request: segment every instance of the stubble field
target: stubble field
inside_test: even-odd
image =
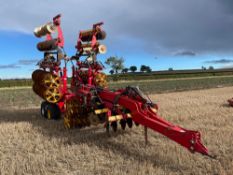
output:
[[[151,99],[159,104],[160,108],[159,113],[164,118],[174,123],[189,129],[201,131],[203,143],[208,147],[210,153],[218,156],[216,161],[198,154],[192,154],[182,147],[159,134],[149,130],[149,144],[145,147],[143,131],[143,127],[134,127],[125,131],[120,130],[116,133],[111,133],[110,138],[106,135],[105,130],[102,125],[95,127],[80,129],[66,130],[63,126],[62,120],[58,121],[49,121],[40,117],[39,110],[40,99],[34,95],[31,89],[22,89],[0,90],[0,175],[23,174],[62,174],[60,175],[68,174],[72,175],[81,174],[99,174],[103,175],[108,174],[164,174],[168,175],[181,174],[192,174],[229,175],[233,174],[233,108],[226,106],[226,100],[233,96],[233,87],[226,87],[214,89],[167,93],[165,94],[150,94]]]

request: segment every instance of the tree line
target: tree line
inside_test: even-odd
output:
[[[110,56],[112,57],[107,58],[105,62],[105,64],[106,64],[111,67],[111,70],[109,72],[111,75],[121,73],[136,72],[138,70],[137,66],[133,65],[129,67],[128,68],[124,66],[124,60],[121,56],[121,58],[119,58],[115,56]],[[149,67],[151,66],[141,65],[139,70],[140,72],[144,72],[148,73],[152,72],[152,69]],[[203,66],[200,68],[204,71],[205,70],[214,70],[214,67],[212,66],[210,66],[207,68]],[[173,71],[175,70],[171,67],[167,69],[169,70],[167,71]]]
[[[128,73],[129,71],[134,73],[135,72],[138,70],[137,66],[133,65],[128,68],[124,66],[124,59],[122,57],[120,58],[112,56],[108,58],[107,58],[105,62],[105,64],[106,64],[111,67],[111,70],[108,72],[113,75],[113,74],[124,73]],[[141,65],[139,70],[141,71],[139,72],[145,72],[149,73],[153,71],[152,70],[150,67],[151,66]]]

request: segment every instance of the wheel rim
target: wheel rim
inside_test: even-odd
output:
[[[62,98],[62,94],[59,89],[60,88],[49,87],[51,88],[48,88],[45,92],[45,97],[46,101],[50,102],[51,103],[56,103]]]
[[[52,118],[52,114],[50,110],[47,110],[47,118],[50,119]]]
[[[43,117],[45,114],[45,110],[43,106],[41,109],[41,113]]]
[[[59,77],[55,75],[49,74],[48,76],[47,74],[43,80],[43,84],[46,86],[44,87],[49,87],[47,88],[52,87],[60,87],[60,78]]]

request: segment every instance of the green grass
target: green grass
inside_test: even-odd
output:
[[[0,88],[7,87],[17,87],[28,86],[32,86],[32,80],[30,79],[13,79],[11,80],[0,80]]]
[[[124,81],[118,82],[110,82],[109,87],[109,88],[113,90],[115,89],[124,88],[128,86],[139,86],[142,91],[148,94],[153,93],[159,93],[177,91],[184,91],[198,89],[204,89],[213,88],[221,86],[233,86],[233,77],[208,77],[210,78],[205,77],[205,78],[180,79],[158,80],[134,81],[122,82]],[[20,87],[11,89],[4,88],[0,89],[0,94],[2,105],[2,107],[15,106],[16,104],[16,98],[17,100],[17,106],[22,108],[30,106],[38,106],[38,104],[43,100],[36,95],[35,95],[31,88],[23,88],[25,87],[19,88]],[[25,105],[25,99],[27,99],[27,103]]]
[[[8,89],[4,88],[0,89],[0,90],[1,108],[2,109],[7,109],[10,107],[14,106],[18,108],[22,108],[33,107],[40,105],[40,102],[43,100],[35,94],[32,90],[32,88],[12,88]]]
[[[203,77],[205,78],[200,78],[194,79],[196,78],[188,79],[181,79],[161,80],[140,81],[132,81],[117,83],[116,82],[110,83],[110,88],[113,89],[123,88],[127,86],[139,86],[142,91],[149,93],[159,93],[171,91],[181,91],[197,89],[205,89],[212,88],[220,86],[233,86],[233,77]]]
[[[122,81],[132,81],[151,80],[174,79],[185,78],[198,78],[203,77],[201,78],[212,77],[216,77],[216,78],[224,76],[233,76],[233,72],[230,68],[226,70],[207,70],[203,71],[199,70],[193,70],[169,71],[165,71],[146,73],[139,73],[141,72],[123,74],[113,75],[108,75],[108,80],[111,81],[115,82]],[[33,83],[31,79],[21,79],[1,80],[0,78],[0,88],[5,87],[33,86],[32,85]],[[68,78],[68,82],[70,82],[70,78]]]
[[[225,76],[231,76],[233,75],[233,71],[217,72],[219,71],[215,70],[212,72],[208,70],[204,71],[206,72],[185,72],[173,71],[169,72],[153,73],[138,73],[140,72],[135,73],[131,73],[114,75],[109,75],[108,78],[110,81],[129,80],[141,80],[164,79],[190,78],[201,77],[207,77],[214,76],[212,77]]]

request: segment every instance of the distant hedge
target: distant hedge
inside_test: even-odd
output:
[[[108,78],[109,81],[129,80],[149,80],[162,79],[185,78],[200,77],[217,76],[224,76],[233,75],[233,71],[229,72],[207,72],[199,73],[201,72],[195,73],[166,73],[168,74],[163,73],[159,74],[161,73],[132,73],[113,75],[109,75]]]
[[[131,81],[137,80],[135,81],[142,80],[150,80],[163,79],[167,79],[182,78],[203,77],[222,76],[233,75],[233,71],[232,70],[224,71],[218,70],[208,71],[210,70],[204,71],[191,71],[187,70],[189,71],[160,71],[149,73],[143,73],[139,72],[133,73],[128,73],[113,75],[108,75],[108,81],[122,81],[133,80]],[[0,78],[0,88],[4,87],[8,87],[27,86],[32,86],[33,83],[31,79],[17,79],[1,80]],[[70,78],[68,78],[68,83],[70,83]]]
[[[9,80],[0,80],[0,88],[5,87],[9,87],[24,86],[32,86],[32,80],[30,79],[11,79]]]

